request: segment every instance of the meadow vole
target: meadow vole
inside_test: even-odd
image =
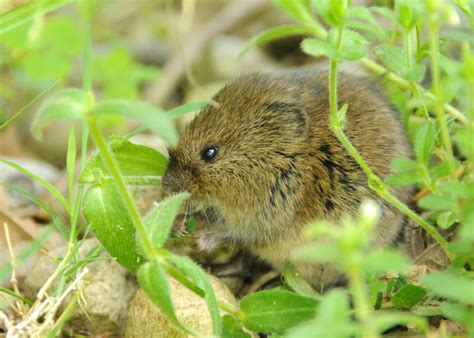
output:
[[[345,213],[356,217],[361,200],[366,197],[377,199],[382,206],[382,219],[375,229],[374,246],[390,244],[397,238],[404,217],[393,207],[381,200],[368,188],[366,175],[329,129],[328,74],[310,70],[299,70],[273,73],[244,75],[227,84],[214,98],[218,105],[205,108],[181,134],[178,145],[169,151],[170,161],[162,183],[166,192],[187,191],[191,193],[191,202],[200,208],[213,208],[218,219],[210,236],[203,240],[209,243],[223,243],[243,248],[272,264],[277,269],[281,270],[287,261],[293,263],[302,276],[320,290],[337,282],[343,275],[334,268],[325,264],[315,265],[292,261],[291,252],[308,241],[304,237],[304,226],[312,220],[321,219],[337,222]],[[338,87],[338,105],[348,104],[345,126],[345,133],[375,173],[383,179],[389,175],[391,161],[398,156],[410,157],[410,146],[397,114],[373,85],[364,80],[340,73]],[[408,202],[410,193],[406,187],[391,190],[402,202]]]

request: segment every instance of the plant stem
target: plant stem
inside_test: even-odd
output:
[[[407,206],[390,193],[383,181],[379,177],[373,173],[372,169],[366,164],[362,157],[344,133],[341,119],[339,117],[339,112],[337,104],[337,60],[331,60],[330,67],[329,91],[330,107],[330,128],[338,139],[349,153],[356,161],[368,177],[368,185],[374,191],[420,225],[424,229],[436,239],[451,260],[454,256],[447,250],[447,241],[438,233],[434,227],[414,212]],[[340,48],[344,30],[344,26],[337,29],[336,44],[336,49],[339,50]]]
[[[443,94],[440,81],[439,56],[440,52],[439,47],[439,38],[438,25],[436,20],[430,20],[429,29],[430,27],[431,38],[430,42],[431,48],[430,54],[433,88],[432,90],[437,99],[435,105],[435,109],[441,134],[442,141],[445,149],[449,169],[451,174],[455,171],[455,163],[452,146],[446,121],[445,111],[443,103]]]
[[[109,171],[114,180],[126,206],[133,223],[143,241],[146,252],[150,259],[155,258],[159,255],[153,246],[147,233],[144,225],[126,186],[117,164],[109,150],[102,135],[97,126],[96,118],[88,115],[87,120],[91,135],[106,163]]]
[[[348,272],[348,276],[351,293],[353,297],[355,311],[358,318],[363,324],[363,331],[362,336],[365,338],[373,338],[378,337],[378,335],[373,324],[372,318],[373,316],[368,294],[367,293],[367,287],[365,283],[362,270],[359,266],[352,266]]]
[[[382,75],[386,75],[387,79],[392,82],[396,84],[403,89],[412,90],[412,85],[409,80],[404,79],[393,73],[388,70],[374,61],[365,57],[360,60],[361,64],[362,63],[371,71],[377,74]],[[470,123],[464,114],[450,104],[444,104],[443,106],[445,110],[449,113],[456,119],[465,125],[472,127],[474,124]],[[438,100],[436,96],[428,90],[418,84],[415,84],[415,88],[421,93],[425,94],[429,98],[437,102]]]

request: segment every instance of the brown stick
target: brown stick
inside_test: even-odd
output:
[[[186,72],[186,68],[192,66],[200,57],[212,38],[217,35],[233,28],[243,20],[248,17],[262,10],[267,6],[267,2],[263,0],[244,1],[238,0],[232,2],[221,10],[209,23],[205,29],[191,36],[184,45],[185,49],[178,48],[169,58],[163,69],[162,73],[158,79],[151,83],[149,87],[145,90],[145,100],[162,107],[167,101]]]

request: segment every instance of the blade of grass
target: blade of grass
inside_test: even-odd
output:
[[[4,129],[23,113],[36,102],[53,88],[60,82],[60,80],[56,80],[56,81],[31,100],[16,113],[13,115],[2,124],[0,126],[0,132]]]
[[[25,304],[31,305],[33,302],[25,297],[19,294],[18,294],[11,290],[1,287],[0,288],[0,292],[2,292],[11,296],[19,300]]]
[[[23,5],[17,7],[1,15],[0,16],[0,35],[1,35],[22,25],[33,20],[38,16],[46,14],[66,5],[76,0],[56,0],[41,4],[41,1],[31,1]]]
[[[30,171],[15,163],[4,159],[0,159],[0,162],[5,164],[17,170],[31,178],[33,180],[41,185],[57,199],[68,213],[70,212],[70,208],[69,204],[62,194],[61,194],[59,190],[50,183],[44,179],[36,175]]]

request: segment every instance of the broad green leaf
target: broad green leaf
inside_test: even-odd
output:
[[[471,333],[471,335],[474,331],[474,312],[472,308],[461,304],[447,303],[441,305],[441,310],[444,316],[452,320],[454,320],[466,326]]]
[[[418,64],[414,63],[411,68],[407,70],[407,71],[404,75],[408,80],[412,80],[418,83],[422,82],[425,76],[426,70],[426,66],[423,64]]]
[[[290,329],[287,336],[291,338],[304,337],[326,337],[337,338],[350,337],[354,336],[358,328],[351,320],[351,316],[349,312],[349,303],[348,298],[344,291],[336,289],[334,289],[327,294],[322,298],[317,310],[316,319],[303,324],[298,327]]]
[[[430,122],[426,122],[420,126],[417,132],[415,140],[415,154],[419,161],[425,164],[429,159],[434,148],[435,132],[434,125]]]
[[[411,313],[397,312],[392,312],[390,313],[383,313],[379,314],[374,317],[374,324],[378,332],[383,332],[389,329],[398,325],[402,325],[406,326],[410,325],[415,327],[422,332],[426,331],[428,325],[425,319],[419,316],[415,315]]]
[[[345,17],[345,13],[347,5],[347,1],[335,0],[319,0],[314,3],[317,9],[318,14],[328,23],[332,26],[339,27],[344,23]]]
[[[392,71],[398,74],[406,74],[405,52],[401,48],[391,45],[380,45],[375,47],[372,51],[381,58],[383,63]]]
[[[297,36],[306,35],[314,33],[314,31],[311,27],[303,26],[288,25],[286,26],[281,26],[273,27],[259,34],[251,39],[244,47],[240,52],[239,55],[243,55],[250,49],[256,45],[259,45],[270,42],[274,40],[283,38],[291,36]]]
[[[109,253],[113,257],[122,265],[131,271],[135,271],[142,261],[142,258],[137,254],[135,244],[135,229],[127,208],[123,200],[112,179],[104,179],[101,183],[93,186],[88,190],[84,197],[84,214],[86,221],[90,224],[93,231],[96,236]]]
[[[233,317],[229,315],[225,315],[224,317],[223,315],[223,332],[222,337],[225,338],[251,338],[252,336],[248,333],[244,331],[241,324]]]
[[[398,17],[398,21],[401,26],[407,31],[412,28],[415,23],[417,18],[414,14],[412,9],[408,3],[404,0],[399,0],[395,3],[395,7]]]
[[[42,186],[57,199],[67,212],[70,212],[70,207],[67,201],[60,191],[50,183],[44,179],[35,174],[19,165],[13,162],[1,159],[0,158],[0,163],[4,163],[9,166],[19,171],[27,176]]]
[[[274,4],[280,7],[284,11],[288,14],[292,16],[297,20],[303,23],[310,24],[314,24],[314,20],[312,16],[311,4],[311,0],[290,0],[292,1],[284,0],[269,0]]]
[[[426,289],[417,285],[409,284],[402,287],[393,297],[392,302],[397,309],[408,310],[418,304],[422,302],[426,299],[427,293]]]
[[[349,30],[345,30],[344,33],[341,45],[341,54],[343,59],[350,60],[358,60],[365,56],[368,48],[368,41],[361,35],[353,31]]]
[[[429,210],[455,210],[457,206],[456,201],[452,200],[450,196],[446,194],[441,194],[437,195],[431,194],[424,197],[418,201],[418,205],[423,208]]]
[[[223,328],[216,297],[214,291],[207,275],[197,264],[187,257],[175,255],[170,256],[172,262],[176,265],[178,269],[186,275],[192,278],[195,284],[204,291],[204,300],[205,300],[209,310],[213,325],[213,333],[218,337],[222,335]]]
[[[321,298],[321,295],[313,289],[313,288],[307,281],[303,279],[293,265],[287,264],[283,271],[283,277],[285,281],[291,289],[301,295],[317,299]]]
[[[313,318],[315,314],[318,301],[312,298],[305,297],[292,292],[281,290],[268,290],[254,293],[246,296],[241,300],[240,305],[242,316],[242,321],[247,328],[259,333],[281,333],[293,326]]]
[[[416,161],[412,159],[407,158],[403,157],[398,157],[393,160],[391,164],[392,168],[396,171],[403,171],[407,170],[416,169],[417,165]]]
[[[396,21],[397,17],[396,18],[396,13],[391,9],[387,7],[376,6],[372,6],[371,8],[370,6],[370,10],[376,14],[381,16],[387,19],[392,22]]]
[[[167,317],[170,321],[183,330],[193,335],[196,335],[191,329],[183,325],[179,320],[176,315],[170,294],[169,286],[166,274],[158,261],[152,260],[141,265],[138,269],[137,274],[137,278],[141,287],[158,307]]]
[[[375,40],[384,41],[388,38],[388,34],[386,30],[382,28],[373,15],[369,8],[361,6],[357,6],[353,7],[349,7],[347,10],[347,14],[346,27],[350,28],[364,31],[364,36],[370,40]]]
[[[51,97],[39,108],[32,126],[32,133],[36,138],[41,139],[42,137],[42,128],[45,123],[53,120],[64,119],[73,120],[81,118],[83,116],[84,108],[85,93],[81,90],[73,88],[67,88],[56,93]]]
[[[340,60],[341,56],[334,47],[327,42],[312,38],[304,39],[301,45],[303,52],[314,57],[325,56],[333,60]]]
[[[146,146],[135,144],[125,138],[117,137],[111,137],[108,145],[119,167],[122,174],[126,180],[135,177],[161,177],[165,172],[168,161],[163,155],[154,149]],[[79,178],[79,183],[96,183],[98,176],[103,177],[108,176],[108,170],[101,154],[96,154],[89,159]]]
[[[96,104],[88,113],[91,115],[117,115],[126,117],[137,120],[159,135],[171,145],[175,145],[177,141],[177,133],[171,118],[164,112],[160,109],[146,102],[138,101],[114,99],[104,100]]]
[[[407,171],[402,171],[396,172],[392,174],[385,179],[385,183],[390,186],[404,186],[416,184],[422,182],[423,180],[418,171],[419,170],[405,170]]]
[[[150,211],[147,214],[144,219],[144,224],[148,237],[155,248],[161,248],[164,244],[168,237],[176,214],[182,203],[189,195],[188,193],[180,193],[171,196],[163,200]],[[141,237],[137,237],[137,243],[142,253],[146,253]]]
[[[438,214],[436,219],[436,223],[439,227],[443,229],[447,229],[451,227],[457,220],[456,214],[454,212],[450,211],[443,211]]]
[[[425,286],[436,295],[460,302],[465,304],[474,305],[474,280],[466,276],[459,276],[451,272],[444,271],[423,276],[421,284]]]
[[[409,267],[409,263],[407,258],[400,252],[395,250],[385,249],[377,249],[365,255],[362,262],[364,268],[368,273],[375,274],[379,274],[389,272],[403,272]]]
[[[167,111],[166,113],[170,118],[174,119],[181,116],[185,115],[189,113],[199,111],[205,108],[208,104],[208,102],[204,101],[200,101],[202,102],[193,102],[181,105],[172,109]]]

